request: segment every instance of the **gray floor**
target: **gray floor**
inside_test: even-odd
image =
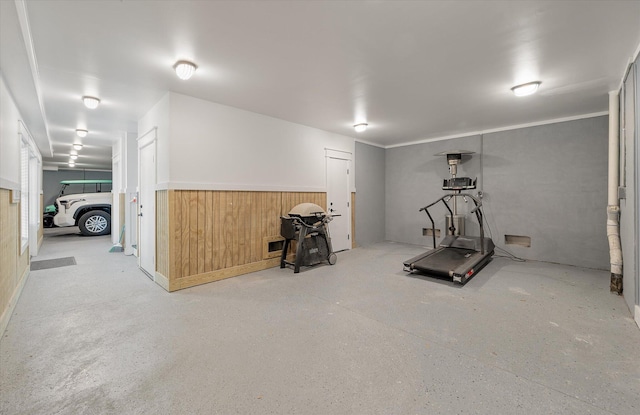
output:
[[[319,266],[294,275],[292,270],[276,268],[168,294],[137,270],[135,258],[108,252],[111,245],[108,237],[89,238],[60,231],[47,236],[38,260],[74,256],[78,265],[32,272],[0,345],[0,413],[9,414],[471,414],[640,414],[640,333],[622,299],[608,292],[608,272],[532,262],[518,263],[498,257],[462,288],[446,281],[406,276],[401,262],[423,251],[420,247],[388,243],[341,253],[336,266]]]

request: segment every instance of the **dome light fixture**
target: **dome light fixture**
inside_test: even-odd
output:
[[[83,148],[83,145],[78,143],[73,144],[73,146],[74,149],[79,151],[80,150]]]
[[[77,129],[75,130],[78,137],[83,138],[87,136],[88,132],[88,130],[81,129]]]
[[[353,126],[356,132],[363,132],[367,129],[368,125],[367,123],[360,123]]]
[[[70,168],[71,167],[75,167],[75,162],[72,160],[70,160],[68,164]]]
[[[78,155],[70,154],[70,159],[72,160],[76,160],[78,157]]]
[[[82,100],[85,106],[90,109],[96,109],[100,102],[100,99],[97,98],[92,96],[84,96],[83,95]]]
[[[531,82],[515,86],[511,88],[511,90],[515,96],[525,96],[533,94],[537,91],[542,82],[536,80],[535,82]]]
[[[192,77],[198,67],[195,64],[189,61],[184,60],[180,60],[175,63],[173,67],[178,77],[183,80],[187,80]]]

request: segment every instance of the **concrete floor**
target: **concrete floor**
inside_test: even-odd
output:
[[[73,233],[58,232],[47,236],[37,260],[75,255],[78,265],[32,272],[0,345],[0,414],[531,414],[640,414],[640,332],[621,297],[610,294],[608,272],[534,262],[520,263],[497,257],[463,288],[446,281],[408,276],[402,270],[402,261],[422,252],[422,247],[385,243],[338,254],[338,265],[309,268],[298,274],[276,268],[167,294],[137,269],[135,258],[109,252],[110,237],[83,237]]]

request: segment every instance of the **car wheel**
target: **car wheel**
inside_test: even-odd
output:
[[[54,215],[46,214],[44,215],[43,216],[43,227],[46,228],[50,228],[54,227],[53,216]]]
[[[90,236],[106,235],[111,233],[110,213],[97,210],[88,212],[82,215],[78,223],[81,233]]]

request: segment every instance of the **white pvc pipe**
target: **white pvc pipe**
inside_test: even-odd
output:
[[[607,218],[607,236],[609,244],[610,253],[611,279],[610,291],[621,295],[623,290],[622,281],[622,276],[623,262],[620,238],[619,213],[620,213],[618,194],[619,174],[619,94],[616,90],[609,92],[609,144],[608,195]]]
[[[619,95],[618,91],[609,91],[609,146],[608,153],[609,157],[608,172],[608,206],[618,206],[619,163]]]

